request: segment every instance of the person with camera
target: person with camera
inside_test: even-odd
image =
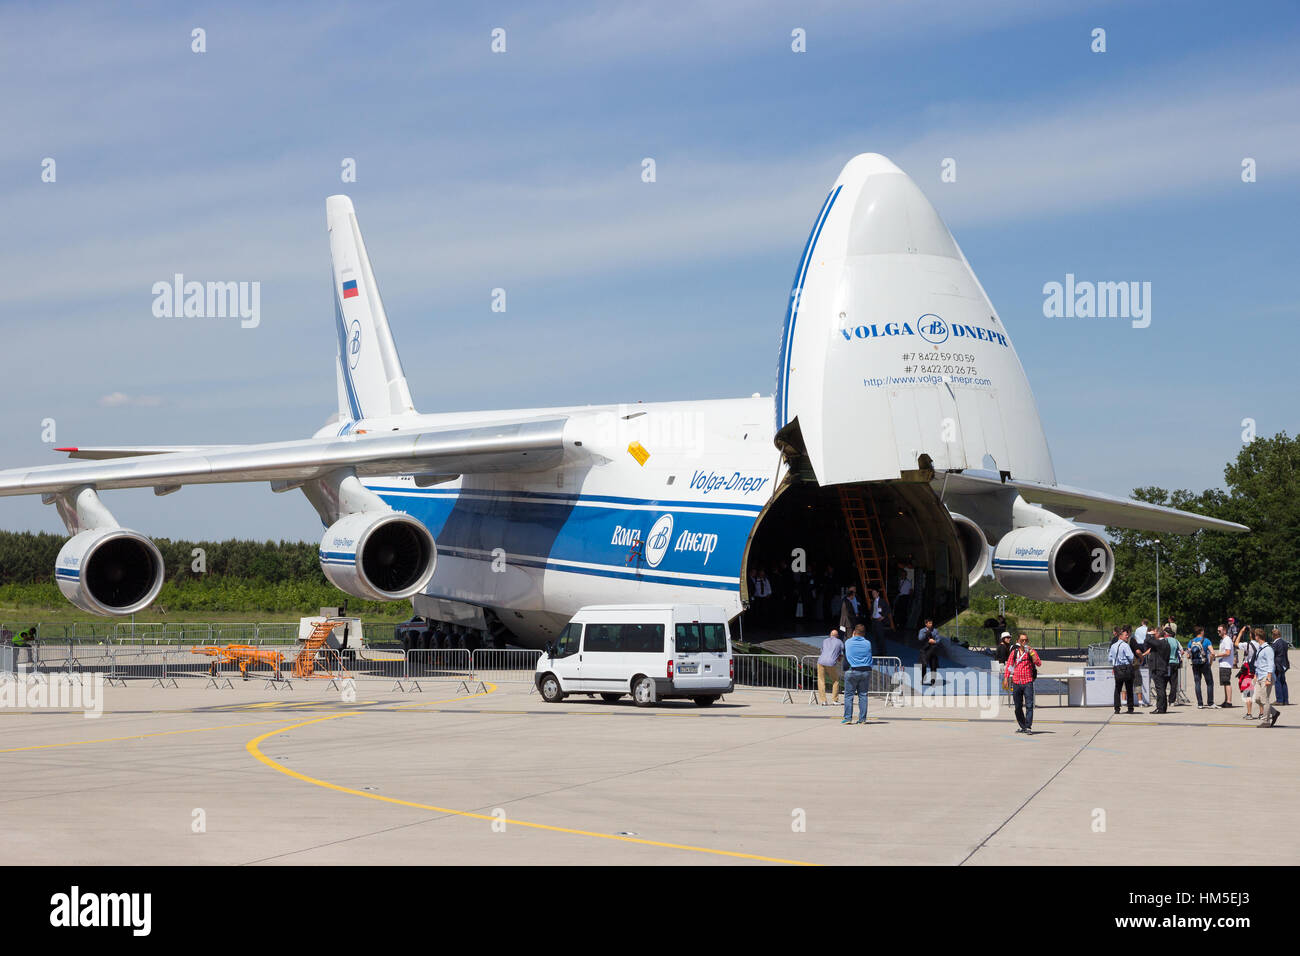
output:
[[[1015,704],[1015,714],[1019,728],[1017,732],[1032,735],[1032,728],[1034,697],[1034,683],[1041,660],[1036,651],[1029,647],[1027,634],[1022,631],[1008,658],[1003,677],[1004,685],[1009,684]]]

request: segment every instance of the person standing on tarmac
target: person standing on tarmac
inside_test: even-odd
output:
[[[1194,636],[1186,649],[1192,668],[1192,677],[1198,708],[1214,706],[1213,695],[1213,644],[1205,635],[1203,625],[1194,627]],[[1201,688],[1202,679],[1205,684],[1206,694],[1203,699]]]
[[[1121,690],[1126,693],[1127,713],[1134,714],[1134,655],[1129,643],[1129,630],[1125,628],[1119,632],[1118,638],[1111,646],[1107,655],[1114,672],[1114,714],[1120,714]]]
[[[1168,709],[1167,682],[1169,671],[1170,653],[1166,639],[1158,632],[1152,631],[1147,635],[1145,661],[1149,664],[1151,684],[1155,691],[1156,705],[1150,714],[1166,714]]]
[[[1015,714],[1019,727],[1017,732],[1032,735],[1032,728],[1034,697],[1034,683],[1041,660],[1036,651],[1029,647],[1027,634],[1022,632],[1019,636],[1019,642],[1011,651],[1004,672],[1004,680],[1010,684],[1015,704]]]
[[[867,708],[873,659],[871,642],[866,638],[866,627],[860,624],[854,628],[853,634],[845,644],[845,681],[844,708],[842,724],[853,724],[854,697],[857,696],[859,704],[858,724],[865,724],[867,720]]]
[[[932,619],[926,618],[924,627],[918,632],[918,641],[920,646],[921,682],[925,684],[925,676],[928,668],[930,676],[929,683],[933,686],[936,679],[941,636],[935,627]]]
[[[1168,704],[1173,705],[1178,704],[1179,690],[1179,681],[1183,652],[1180,644],[1177,639],[1175,630],[1171,624],[1164,627],[1163,634],[1166,643],[1169,647],[1169,668],[1167,680],[1168,694]]]
[[[818,697],[821,705],[826,707],[827,701],[825,688],[828,681],[833,684],[832,695],[834,705],[840,703],[840,663],[844,650],[844,644],[840,637],[840,630],[832,628],[828,637],[823,640],[817,664]]]
[[[1217,666],[1218,680],[1224,696],[1223,702],[1219,706],[1223,708],[1229,708],[1233,706],[1231,702],[1231,679],[1235,653],[1233,640],[1224,626],[1218,626],[1219,644],[1213,655]]]
[[[1256,646],[1256,650],[1253,667],[1254,671],[1254,701],[1258,706],[1260,723],[1256,726],[1272,728],[1276,723],[1280,713],[1272,704],[1274,685],[1275,662],[1273,649],[1266,639],[1264,629],[1256,626],[1253,631],[1253,639]]]
[[[1271,644],[1274,656],[1273,664],[1274,668],[1273,674],[1276,699],[1275,703],[1281,705],[1289,705],[1289,696],[1286,678],[1286,672],[1289,668],[1289,649],[1287,643],[1281,635],[1280,629],[1274,628],[1271,634],[1272,639]]]

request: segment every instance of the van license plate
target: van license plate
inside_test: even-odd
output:
[[[698,672],[698,663],[681,663],[678,668],[678,673],[685,674],[694,674]]]

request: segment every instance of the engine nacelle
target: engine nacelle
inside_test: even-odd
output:
[[[423,524],[408,515],[397,512],[358,512],[343,517],[325,531],[320,544],[320,565],[331,583],[349,595],[369,600],[395,600],[407,598],[421,590],[431,577],[435,568],[437,553],[433,536]]]
[[[161,590],[165,575],[164,561],[158,548],[151,540],[136,532],[120,528],[102,528],[82,532],[74,536],[63,547],[56,558],[55,579],[64,597],[80,609],[99,615],[129,615],[149,606]]]
[[[961,514],[952,513],[951,517],[964,555],[968,574],[968,584],[972,587],[988,572],[991,555],[991,548],[984,533],[977,523]]]
[[[1024,527],[1009,532],[1000,539],[993,555],[993,571],[996,578],[1008,591],[1033,599],[1061,602],[1090,600],[1099,596],[1108,588],[1114,573],[1114,557],[1108,541],[1093,532],[1063,524],[1049,524],[1044,526]]]

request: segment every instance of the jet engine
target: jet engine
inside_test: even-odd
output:
[[[951,516],[964,557],[968,574],[968,584],[972,587],[988,572],[991,553],[991,549],[985,534],[976,522],[960,514],[953,513]]]
[[[434,538],[423,524],[408,515],[396,512],[357,512],[343,516],[326,530],[320,543],[320,560],[323,571],[332,584],[349,595],[369,600],[395,600],[407,598],[421,590],[433,575],[437,554]]]
[[[155,599],[163,584],[166,569],[160,551],[151,540],[136,532],[117,527],[87,530],[75,535],[63,547],[56,558],[55,579],[62,593],[71,603],[85,611],[101,615],[129,615],[145,608]]]
[[[1114,557],[1109,543],[1096,533],[1064,523],[1022,527],[1009,532],[1000,539],[993,553],[993,572],[999,583],[1009,591],[1032,599],[1062,602],[1090,600],[1102,594],[1110,584],[1114,573]]]

